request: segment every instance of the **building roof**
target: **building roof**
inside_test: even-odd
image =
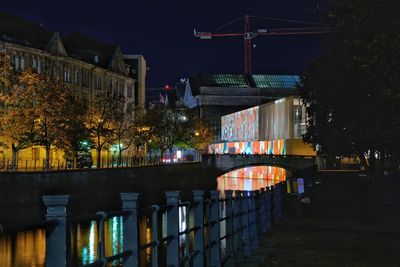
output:
[[[267,75],[255,74],[251,75],[254,81],[255,87],[260,88],[296,88],[296,87],[300,82],[300,77],[297,75]]]
[[[64,45],[66,49],[71,56],[89,63],[91,64],[100,66],[107,69],[109,63],[111,60],[115,50],[117,46],[103,43],[93,38],[78,32],[72,32],[66,36],[62,40]]]
[[[16,43],[21,45],[39,49],[44,49],[52,37],[53,33],[45,30],[41,25],[9,14],[0,13],[0,40],[7,42],[11,42]]]
[[[249,87],[249,83],[245,75],[229,74],[211,74],[209,75],[201,75],[200,78],[203,84],[203,86],[212,87],[238,87],[240,88],[245,87]]]
[[[297,75],[286,75],[264,74],[254,74],[250,75],[238,74],[197,74],[189,77],[190,86],[194,95],[200,94],[200,87],[223,88],[248,88],[271,89],[296,89],[297,85],[300,81],[300,77]]]
[[[129,64],[123,58],[122,53],[118,45],[114,44],[106,44],[91,37],[78,32],[72,32],[65,36],[60,36],[58,32],[52,32],[48,31],[40,24],[26,20],[22,18],[7,14],[0,13],[0,41],[18,44],[20,45],[47,51],[60,56],[66,55],[99,67],[106,69],[111,69],[122,74],[128,74],[125,64]],[[58,47],[66,48],[64,53],[54,53],[52,43],[58,40]],[[138,66],[131,66],[134,68]]]

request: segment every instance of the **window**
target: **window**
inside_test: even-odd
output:
[[[132,91],[133,90],[132,85],[128,85],[127,88],[127,97],[132,97],[133,94]]]
[[[78,75],[78,71],[76,67],[74,70],[74,80],[75,84],[79,84]]]
[[[39,58],[37,61],[37,70],[39,74],[42,72],[41,65],[41,61]]]
[[[20,60],[20,62],[21,66],[20,66],[22,70],[25,68],[25,60],[23,56],[22,56]]]
[[[52,70],[54,79],[58,81],[60,79],[60,75],[58,67],[55,65],[53,65]]]
[[[82,86],[87,87],[89,87],[89,72],[87,70],[83,70],[82,73]]]
[[[14,69],[17,70],[19,70],[19,56],[15,53],[14,52],[13,59]]]
[[[96,75],[95,84],[95,88],[99,90],[100,90],[102,86],[100,85],[102,85],[102,81],[101,77],[97,76]]]
[[[40,148],[32,148],[32,160],[33,160],[35,161],[40,159]]]
[[[37,62],[36,58],[32,58],[32,68],[35,69],[37,68]]]
[[[68,82],[68,70],[65,66],[64,71],[64,82]]]
[[[123,96],[123,90],[122,83],[123,82],[119,81],[117,83],[117,92],[119,96]]]

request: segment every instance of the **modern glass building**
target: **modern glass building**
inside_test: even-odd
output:
[[[316,155],[312,147],[302,142],[301,137],[305,132],[307,119],[305,107],[297,96],[282,98],[269,103],[243,110],[221,117],[221,142],[209,146],[209,153],[228,154],[262,154],[287,155]]]

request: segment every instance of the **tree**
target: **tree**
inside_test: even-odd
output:
[[[208,145],[211,144],[214,140],[215,136],[215,132],[205,120],[198,118],[193,118],[192,126],[191,128],[192,130],[188,132],[189,134],[186,138],[186,143],[191,147],[202,152],[206,152],[208,148]]]
[[[154,129],[151,141],[153,146],[157,147],[159,151],[162,159],[164,152],[168,150],[171,161],[172,159],[172,150],[174,145],[183,140],[188,131],[189,127],[187,114],[183,111],[173,110],[167,107],[159,107],[151,110],[149,115],[149,119],[150,123]]]
[[[117,142],[118,150],[118,165],[122,164],[122,152],[130,147],[133,141],[130,137],[130,131],[133,121],[134,103],[129,99],[122,96],[115,96],[112,100],[116,102],[112,111],[111,110],[112,118],[113,122],[114,120],[115,126],[115,138]]]
[[[116,102],[112,95],[109,94],[99,93],[94,98],[92,102],[89,106],[86,116],[85,123],[88,130],[89,134],[93,147],[97,152],[97,168],[101,168],[101,153],[105,145],[110,144],[115,141],[115,123],[113,120],[113,112],[116,105]]]
[[[136,152],[136,156],[138,156],[140,148],[144,147],[145,145],[149,143],[154,132],[155,124],[154,122],[152,125],[150,117],[144,108],[140,107],[135,108],[132,123],[129,130],[129,138],[135,146]]]
[[[25,70],[19,76],[19,82],[23,92],[22,99],[31,104],[30,112],[32,112],[34,119],[34,144],[44,146],[46,152],[45,163],[45,168],[50,169],[50,153],[51,147],[56,145],[56,142],[62,134],[62,126],[67,115],[65,112],[69,104],[67,91],[62,88],[61,84],[54,81],[49,77],[37,73],[31,70]]]
[[[302,98],[306,105],[309,117],[307,129],[304,140],[318,146],[322,154],[334,156],[359,156],[362,160],[365,156],[373,161],[375,154],[397,158],[400,147],[400,116],[399,112],[400,108],[400,54],[398,50],[400,43],[400,21],[397,17],[398,3],[393,0],[361,0],[343,1],[335,0],[330,2],[330,16],[333,26],[333,31],[329,48],[325,54],[311,66],[302,79],[302,83],[299,89]]]
[[[66,95],[68,104],[65,108],[67,109],[62,113],[65,114],[63,122],[60,126],[61,128],[60,135],[56,142],[57,146],[63,149],[66,158],[72,157],[73,161],[73,167],[75,167],[79,153],[89,153],[91,145],[89,140],[90,138],[88,130],[85,124],[86,114],[88,107],[88,103],[83,100],[78,100],[73,94],[69,93]]]
[[[12,160],[11,164],[13,169],[17,168],[18,158],[18,152],[23,149],[27,148],[32,145],[34,137],[34,128],[35,114],[33,111],[32,100],[28,91],[19,84],[18,74],[13,70],[10,57],[4,54],[0,54],[0,103],[1,107],[0,118],[0,133],[7,143],[11,144],[12,154]]]

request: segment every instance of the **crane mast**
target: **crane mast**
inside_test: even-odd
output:
[[[306,35],[310,35],[325,34],[330,32],[330,28],[327,25],[316,23],[282,19],[262,17],[258,17],[249,15],[245,15],[245,16],[238,19],[223,26],[218,28],[217,30],[224,28],[244,18],[244,32],[199,32],[194,29],[194,36],[200,39],[211,39],[214,37],[242,37],[244,42],[244,74],[252,74],[252,45],[253,39],[259,36],[271,36]],[[277,28],[259,29],[254,32],[251,28],[251,19],[253,18],[266,19],[286,22],[308,24],[314,26],[306,27]]]

